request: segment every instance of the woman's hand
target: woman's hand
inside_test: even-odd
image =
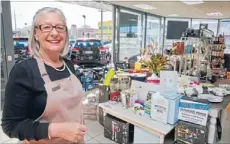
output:
[[[49,127],[49,135],[51,138],[56,137],[62,138],[69,141],[74,142],[78,142],[84,140],[84,136],[86,131],[86,126],[78,123],[76,122],[67,122],[63,123],[51,123]]]

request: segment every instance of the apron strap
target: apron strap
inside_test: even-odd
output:
[[[45,67],[45,65],[43,61],[44,60],[39,59],[41,58],[33,57],[36,59],[38,66],[41,76],[43,79],[45,83],[47,83],[51,82],[51,81]]]
[[[65,61],[63,59],[64,64],[65,62],[66,67],[68,70],[71,76],[73,73],[69,68]]]

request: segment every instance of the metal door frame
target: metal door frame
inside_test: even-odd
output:
[[[14,57],[14,53],[13,36],[12,24],[11,15],[11,8],[10,1],[1,1],[1,49],[3,45],[4,57],[4,64],[3,62],[4,69],[3,67],[4,73],[4,84],[6,84],[8,79],[9,74],[14,65],[15,62]],[[1,105],[2,107],[1,101],[2,103],[2,97],[5,97],[1,95],[0,98],[0,112],[1,110]],[[1,88],[1,92],[2,94],[2,90]],[[2,82],[1,83],[2,85]]]

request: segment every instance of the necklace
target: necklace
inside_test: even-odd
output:
[[[53,66],[48,63],[43,59],[44,63],[50,66],[57,71],[64,71],[66,69],[66,65],[64,61],[63,63],[63,68],[61,69],[59,69]]]
[[[64,71],[66,69],[66,65],[64,61],[62,60],[61,60],[63,63],[63,68],[61,69],[59,69],[55,67],[45,60],[44,59],[40,53],[41,58],[44,62],[46,64],[50,66],[57,71]]]

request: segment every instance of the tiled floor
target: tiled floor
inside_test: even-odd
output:
[[[104,131],[102,126],[96,121],[94,121],[86,120],[87,130],[86,137],[85,135],[85,140],[86,144],[107,143],[115,143],[110,140],[104,137]],[[229,117],[228,121],[226,117],[224,118],[226,119],[225,122],[223,132],[222,140],[218,143],[222,144],[226,144],[230,143],[230,112],[227,113],[227,114]],[[18,143],[18,140],[16,139],[9,139],[3,132],[1,127],[0,130],[0,144],[14,144]],[[0,120],[1,118],[1,111],[0,113]],[[1,120],[0,123],[1,125]]]

